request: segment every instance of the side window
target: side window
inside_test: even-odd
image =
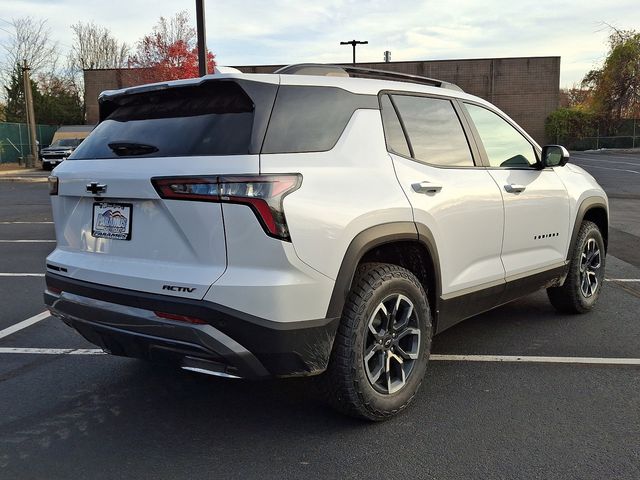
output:
[[[385,137],[387,147],[390,152],[409,157],[411,156],[403,130],[394,107],[393,106],[388,95],[383,95],[381,98],[381,112]]]
[[[490,166],[495,167],[531,167],[536,165],[537,159],[533,146],[512,126],[497,114],[485,108],[465,103],[467,109],[475,125],[486,151]]]
[[[451,101],[444,99],[402,95],[393,95],[393,100],[397,107],[405,127],[414,158],[430,164],[446,167],[459,166],[473,166],[474,164],[468,142],[459,119]]]

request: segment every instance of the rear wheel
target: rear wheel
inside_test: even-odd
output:
[[[323,387],[330,403],[339,410],[350,415],[371,420],[384,420],[404,409],[413,399],[422,381],[426,369],[430,348],[432,330],[429,305],[425,292],[417,278],[409,271],[396,265],[380,264],[363,264],[358,271],[344,309],[342,321],[337,334],[327,372],[323,376]]]
[[[597,225],[589,221],[584,221],[580,227],[573,254],[570,260],[569,271],[564,284],[560,287],[554,287],[547,289],[549,300],[558,311],[565,313],[585,313],[591,310],[597,301],[604,278],[605,268],[605,249],[602,235]]]

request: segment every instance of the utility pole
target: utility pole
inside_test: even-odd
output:
[[[340,45],[351,45],[353,50],[353,65],[357,64],[356,63],[356,45],[359,45],[368,44],[368,41],[363,41],[351,40],[353,41],[348,41],[340,42]]]
[[[25,103],[25,109],[28,126],[31,150],[31,154],[27,156],[26,162],[26,167],[31,168],[35,168],[35,163],[38,158],[38,150],[36,134],[36,127],[32,91],[29,71],[30,69],[27,64],[27,60],[24,58],[23,71]]]
[[[197,32],[198,63],[199,65],[199,75],[203,76],[207,74],[207,58],[206,35],[204,0],[196,0],[196,10]]]

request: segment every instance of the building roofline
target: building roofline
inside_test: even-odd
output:
[[[429,63],[459,61],[480,61],[503,60],[516,60],[539,59],[560,59],[562,56],[532,56],[510,57],[494,57],[472,58],[459,58],[437,59],[408,60],[387,62],[381,61],[376,61],[366,62],[368,61],[357,62],[355,66],[366,64],[367,65],[411,64],[414,63]],[[267,64],[239,65],[233,66],[234,68],[243,67],[279,67],[289,65],[284,63],[279,64]],[[353,66],[353,64],[349,62],[329,62],[328,65]]]
[[[548,56],[493,57],[471,58],[428,59],[416,60],[409,60],[386,62],[381,61],[361,62],[356,62],[356,67],[359,65],[394,65],[422,63],[431,63],[469,61],[476,61],[515,60],[540,59],[560,59],[561,56],[548,55]],[[114,68],[103,68],[83,69],[83,71],[115,71],[119,70],[123,71],[144,70],[148,68],[142,67],[118,67]],[[244,67],[271,67],[275,68],[290,65],[290,63],[280,63],[276,64],[262,64],[240,65],[234,65],[233,68]],[[333,62],[327,64],[343,66],[352,66],[352,63],[342,62]]]

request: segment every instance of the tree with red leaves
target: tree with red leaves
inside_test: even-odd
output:
[[[183,11],[168,19],[161,17],[159,21],[154,27],[152,33],[143,37],[137,44],[136,53],[129,58],[129,66],[133,68],[140,68],[140,81],[146,83],[199,77],[198,64],[197,37],[196,30],[190,24],[187,12]],[[207,69],[211,74],[215,66],[214,55],[208,50],[207,55]]]

